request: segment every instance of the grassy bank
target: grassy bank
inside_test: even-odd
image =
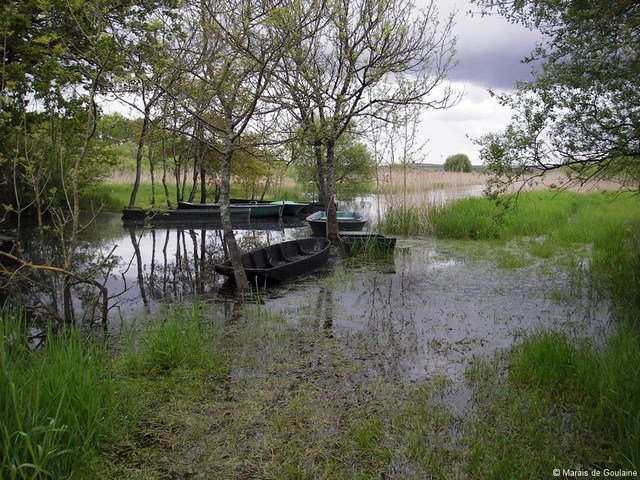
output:
[[[120,210],[129,204],[133,184],[125,183],[106,183],[92,187],[85,192],[83,199],[84,208],[103,205],[108,209]],[[303,201],[305,196],[303,191],[299,188],[287,186],[281,186],[266,194],[263,201],[281,200],[286,199],[292,201]],[[151,207],[154,196],[151,184],[145,183],[140,185],[136,201],[136,206],[146,208]],[[155,205],[159,208],[167,208],[167,198],[162,185],[155,185]],[[234,186],[231,191],[231,198],[246,198],[246,193],[242,188]],[[171,204],[175,206],[176,192],[176,185],[169,185],[169,197]],[[200,201],[198,196],[195,201]]]
[[[124,449],[130,446],[132,451],[139,447],[158,404],[183,395],[203,394],[203,390],[225,378],[227,372],[226,359],[215,347],[217,343],[217,330],[201,321],[197,308],[191,311],[179,310],[167,313],[164,320],[141,329],[123,348],[121,355],[109,354],[103,341],[84,338],[77,330],[70,330],[65,334],[47,335],[43,348],[35,351],[29,346],[29,327],[20,314],[4,311],[0,324],[0,413],[3,420],[0,429],[0,479],[38,479],[93,478],[109,467],[102,461],[124,455]]]
[[[640,469],[640,374],[637,367],[640,361],[640,206],[638,196],[539,192],[521,195],[515,209],[505,212],[485,199],[466,199],[434,212],[432,228],[437,235],[450,238],[486,240],[504,253],[501,246],[516,241],[532,257],[553,258],[577,251],[590,252],[589,267],[580,277],[610,298],[616,322],[614,332],[603,347],[588,343],[577,343],[556,332],[541,332],[492,361],[479,360],[477,368],[469,374],[475,390],[478,414],[468,425],[469,470],[474,478],[513,478],[514,472],[518,472],[518,478],[546,478],[554,468],[578,470]],[[581,263],[571,267],[582,270]]]
[[[75,330],[59,336],[50,335],[41,351],[33,352],[28,342],[29,327],[19,313],[4,311],[0,320],[0,412],[3,420],[0,429],[0,478],[8,479],[63,478],[75,469],[82,469],[109,442],[116,427],[115,422],[117,405],[108,357],[104,348],[91,342],[84,342]]]

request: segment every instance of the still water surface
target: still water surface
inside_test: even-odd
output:
[[[488,254],[477,256],[474,245],[431,238],[399,238],[394,256],[388,260],[362,263],[346,257],[339,248],[333,247],[329,264],[314,273],[262,293],[245,307],[260,309],[259,315],[280,318],[277,328],[330,338],[346,358],[358,359],[364,367],[360,376],[393,378],[403,381],[415,381],[437,375],[459,382],[473,356],[485,356],[512,343],[527,333],[552,329],[583,337],[602,338],[608,328],[609,314],[606,302],[597,300],[585,286],[576,286],[567,272],[543,259],[532,259],[527,266],[513,269],[499,268]],[[117,333],[123,322],[144,319],[153,322],[164,303],[190,303],[199,298],[210,316],[227,323],[232,299],[221,291],[224,279],[213,271],[213,265],[224,258],[222,234],[219,230],[157,229],[124,229],[119,212],[103,213],[86,235],[84,247],[90,259],[111,254],[110,274],[104,277],[112,299],[109,330]],[[310,235],[310,227],[300,219],[288,221],[255,223],[254,228],[236,232],[240,245],[246,249]],[[374,197],[367,197],[340,208],[357,210],[372,218],[385,204]],[[275,341],[271,345],[266,335],[251,355],[269,355],[282,347]],[[268,368],[268,362],[261,361],[262,368]]]

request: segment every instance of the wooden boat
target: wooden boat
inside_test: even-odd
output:
[[[352,252],[374,250],[385,252],[392,251],[395,247],[396,241],[396,237],[389,237],[379,233],[369,232],[338,232],[338,238],[345,250],[350,253]]]
[[[270,203],[260,203],[253,201],[241,201],[241,203],[230,203],[230,211],[249,209],[250,211],[250,218],[278,218],[282,216],[283,205],[279,204],[275,205]],[[178,209],[204,209],[211,210],[220,209],[220,204],[216,203],[201,203],[182,201],[178,201]]]
[[[242,259],[246,274],[250,282],[261,286],[275,282],[281,282],[310,272],[326,264],[329,257],[330,240],[324,238],[306,238],[278,243],[243,254]],[[214,266],[216,272],[229,277],[233,280],[233,271],[230,261]]]
[[[162,210],[156,209],[128,208],[123,209],[122,219],[125,226],[175,227],[190,227],[213,228],[220,228],[221,224],[221,216],[220,209],[208,209],[200,208],[188,209],[183,206],[183,208]],[[231,210],[231,220],[234,225],[249,225],[250,210],[248,208]]]
[[[356,212],[338,211],[337,216],[338,227],[339,231],[361,231],[366,223],[367,219]],[[327,222],[326,211],[319,211],[306,217],[306,220],[309,224],[312,230],[313,235],[318,236],[326,236],[326,226]]]
[[[300,214],[305,216],[305,217],[313,213],[326,210],[326,206],[324,203],[316,202],[309,202],[306,207],[304,207],[300,213]]]
[[[282,216],[295,216],[301,213],[303,209],[307,208],[308,203],[302,203],[289,201],[283,200],[285,201],[279,201],[269,202],[272,204],[283,204]]]

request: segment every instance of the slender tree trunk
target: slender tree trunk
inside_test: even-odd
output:
[[[98,84],[102,71],[99,71],[94,78],[91,88],[89,98],[89,104],[87,120],[83,144],[81,150],[77,156],[70,175],[72,195],[71,212],[71,231],[69,244],[65,254],[64,265],[64,269],[69,272],[71,271],[77,245],[77,238],[80,231],[80,208],[79,204],[80,188],[80,170],[88,155],[90,143],[95,133],[97,124],[97,106],[95,100],[98,88]],[[63,280],[63,295],[64,317],[66,323],[73,323],[74,319],[73,305],[71,291],[73,277],[65,273]]]
[[[229,194],[230,192],[231,167],[231,162],[234,146],[233,133],[227,133],[225,140],[225,150],[222,156],[222,166],[221,171],[220,194],[221,217],[225,242],[227,246],[234,274],[235,283],[239,290],[245,290],[248,286],[248,281],[241,258],[241,254],[235,236],[231,222]]]
[[[136,174],[133,187],[130,198],[129,204],[129,208],[133,208],[135,206],[137,194],[138,193],[141,180],[142,164],[143,155],[145,143],[149,127],[149,109],[145,107],[142,129],[139,140],[136,155]]]
[[[161,181],[163,186],[166,202],[167,209],[171,207],[171,203],[169,194],[169,190],[167,182],[167,172],[168,166],[167,162],[166,139],[163,133],[162,142],[162,155],[163,171]]]
[[[156,202],[155,187],[155,170],[154,165],[155,161],[154,156],[154,150],[150,147],[148,150],[148,156],[149,166],[151,185],[151,206],[155,206]]]
[[[200,167],[200,203],[206,203],[207,199],[206,173],[206,170],[204,164],[204,158],[202,157]]]
[[[337,241],[338,228],[337,219],[337,207],[334,189],[334,170],[335,148],[335,139],[329,139],[326,143],[326,196],[327,218],[327,237],[333,242]]]
[[[319,202],[326,205],[327,201],[326,187],[325,180],[325,172],[321,145],[323,144],[320,141],[316,141],[313,146],[316,162],[318,182]]]

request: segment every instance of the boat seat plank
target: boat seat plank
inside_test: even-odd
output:
[[[253,252],[249,252],[249,254],[243,256],[243,266],[246,268],[256,268],[256,265],[255,256]]]
[[[277,251],[280,258],[285,262],[290,263],[294,261],[294,258],[291,257],[287,251],[287,254],[279,243],[277,246]]]
[[[262,263],[263,268],[274,268],[276,265],[272,260],[267,250],[266,249],[262,250],[261,249],[262,257]]]

